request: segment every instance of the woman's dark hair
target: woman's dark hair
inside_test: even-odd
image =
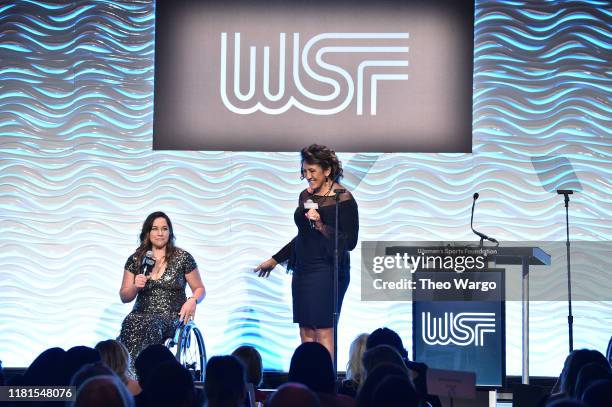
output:
[[[333,367],[333,363],[329,352],[324,346],[316,342],[305,342],[297,347],[291,359],[288,381],[300,383],[305,385],[315,392],[320,393],[335,393],[335,381]]]
[[[389,364],[383,363],[374,368],[371,372],[368,373],[357,394],[356,401],[357,407],[367,407],[374,406],[373,399],[376,388],[382,383],[384,379],[390,376],[399,376],[408,378],[408,373],[406,369],[394,364]]]
[[[206,365],[206,369],[204,387],[208,400],[211,405],[231,405],[245,396],[245,392],[246,376],[244,366],[240,360],[234,356],[224,355],[226,356],[215,356],[210,359]]]
[[[375,329],[371,334],[370,334],[366,342],[366,348],[368,350],[380,345],[386,345],[390,346],[395,349],[404,360],[407,359],[407,352],[404,346],[401,338],[398,333],[386,327]]]
[[[396,407],[418,407],[420,403],[420,397],[408,377],[396,375],[387,375],[376,387],[371,397],[372,405],[377,406]]]
[[[579,349],[571,352],[566,359],[560,379],[560,390],[568,396],[574,397],[574,394],[577,377],[579,372],[582,367],[590,363],[596,363],[605,366],[610,366],[604,355],[595,350]]]
[[[155,367],[148,378],[147,388],[144,394],[147,401],[146,405],[150,407],[163,406],[190,406],[194,405],[195,393],[193,378],[187,369],[175,360],[170,360],[161,363]]]
[[[363,355],[362,360],[364,369],[365,377],[378,366],[384,364],[391,364],[400,367],[408,377],[409,372],[402,357],[392,346],[382,344],[384,345],[379,345],[367,350]]]
[[[263,374],[263,368],[261,354],[252,346],[245,346],[237,347],[237,349],[231,354],[243,362],[246,370],[247,381],[257,387],[261,385]]]
[[[105,375],[116,376],[116,375],[108,365],[101,361],[83,365],[72,377],[70,380],[70,386],[73,386],[79,389],[83,383],[93,377]]]
[[[599,380],[612,380],[612,371],[610,366],[597,363],[590,363],[583,366],[578,373],[574,390],[574,397],[580,400],[587,387],[588,387],[593,383]]]
[[[39,355],[35,359],[23,375],[23,385],[41,385],[54,386],[67,385],[68,381],[63,367],[66,362],[66,351],[58,347],[54,347],[44,351]]]
[[[147,382],[149,377],[155,370],[157,366],[166,361],[176,361],[175,357],[167,347],[161,344],[154,344],[148,346],[139,353],[135,360],[134,365],[136,375],[139,383],[143,390],[146,390]]]
[[[136,251],[137,260],[137,264],[141,264],[142,256],[149,250],[151,250],[152,246],[149,236],[153,226],[154,221],[159,218],[163,218],[166,220],[169,230],[169,238],[166,249],[166,258],[167,262],[170,262],[176,252],[175,241],[175,237],[171,220],[164,212],[157,211],[148,215],[143,224],[139,237],[140,245]]]
[[[603,407],[612,405],[612,380],[600,380],[591,384],[585,391],[582,396],[581,400],[591,407]]]
[[[560,399],[552,401],[546,404],[546,407],[587,407],[585,404],[578,400],[567,398],[563,398],[565,399]]]
[[[66,351],[63,364],[63,368],[65,375],[65,383],[69,383],[73,375],[84,365],[101,361],[100,353],[95,349],[82,345],[80,346],[75,346]]]
[[[311,165],[320,165],[323,170],[331,169],[330,178],[337,182],[343,177],[343,172],[342,165],[335,152],[326,146],[315,144],[309,145],[311,146],[306,147],[301,150],[301,157],[300,172],[302,175],[302,179],[305,178],[302,167],[304,163]]]

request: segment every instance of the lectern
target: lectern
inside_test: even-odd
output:
[[[488,260],[493,263],[493,267],[508,265],[522,265],[522,286],[521,291],[522,313],[522,384],[529,384],[529,265],[538,265],[551,266],[551,256],[538,247],[485,247],[485,249],[493,249],[497,252],[488,255]],[[407,253],[411,255],[417,254],[417,247],[403,246],[392,246],[386,248],[385,254],[391,256],[397,253]],[[424,246],[433,246],[431,242],[424,242]],[[437,247],[447,246],[446,244],[438,243]],[[459,244],[466,245],[466,241]]]
[[[495,265],[522,265],[522,288],[521,292],[522,312],[522,384],[529,384],[529,265],[543,265],[550,266],[551,262],[551,256],[538,247],[497,247],[497,253],[489,255],[489,260],[493,261]]]

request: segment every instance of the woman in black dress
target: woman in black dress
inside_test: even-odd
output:
[[[174,246],[175,238],[170,218],[164,212],[154,212],[145,219],[140,235],[140,244],[135,253],[129,256],[126,262],[120,293],[121,302],[127,303],[137,298],[133,309],[123,321],[118,340],[124,344],[130,353],[132,365],[140,351],[153,344],[163,344],[166,339],[172,336],[181,322],[187,322],[195,317],[196,305],[205,297],[205,290],[194,258],[186,251]],[[143,260],[149,250],[156,264],[144,275],[143,270]],[[192,297],[186,298],[185,288],[188,283],[192,292]]]
[[[293,270],[292,289],[294,322],[299,324],[301,342],[318,342],[327,348],[333,358],[333,266],[335,214],[335,189],[344,189],[338,182],[342,175],[342,166],[334,151],[324,146],[314,144],[301,150],[301,165],[302,177],[307,179],[309,186],[300,195],[294,217],[298,230],[297,236],[272,257],[255,268],[260,277],[268,277],[271,271],[277,264],[287,262],[287,270]],[[350,280],[350,261],[349,252],[356,246],[359,226],[357,203],[349,191],[339,194],[339,217],[338,221],[339,247],[339,276],[338,309],[339,311]]]

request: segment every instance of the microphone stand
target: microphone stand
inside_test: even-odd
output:
[[[333,282],[333,358],[333,362],[335,381],[338,378],[337,369],[338,334],[337,330],[339,318],[338,299],[339,259],[339,229],[338,231],[339,223],[339,202],[340,194],[347,191],[344,189],[334,189],[335,199],[335,217],[334,240],[334,259]]]
[[[482,251],[483,248],[484,240],[487,240],[498,245],[499,245],[499,242],[495,239],[490,237],[485,234],[478,231],[473,228],[473,222],[475,205],[476,201],[479,197],[479,193],[474,193],[473,198],[473,202],[471,212],[471,217],[470,226],[473,233],[480,237],[480,244],[479,246]]]
[[[480,237],[480,242],[479,246],[482,251],[484,239],[484,235],[476,231],[473,227],[473,221],[475,206],[476,200],[478,199],[479,195],[478,193],[474,193],[473,198],[473,202],[471,210],[471,216],[470,227],[474,234],[475,234]]]
[[[568,321],[569,343],[569,351],[572,352],[573,350],[573,320],[572,305],[571,282],[571,271],[570,250],[569,227],[569,195],[573,194],[573,190],[557,190],[557,194],[564,195],[565,210],[566,218],[566,246],[567,268],[568,301],[568,315],[567,319]]]

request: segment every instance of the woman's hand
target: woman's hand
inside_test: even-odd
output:
[[[195,297],[189,297],[183,305],[179,313],[179,321],[187,324],[189,321],[194,319],[196,310],[197,301]]]
[[[320,221],[321,218],[319,213],[316,209],[312,208],[308,210],[305,215],[307,219],[312,220],[310,221],[316,222]]]
[[[137,289],[140,290],[144,288],[146,283],[148,279],[147,278],[144,274],[137,274],[134,279],[134,284]]]
[[[319,230],[323,227],[323,223],[321,219],[321,217],[319,213],[316,209],[312,208],[305,213],[306,218],[313,222],[314,224],[315,229]]]
[[[272,269],[274,269],[278,263],[272,258],[270,258],[262,263],[253,270],[255,272],[259,272],[259,277],[265,277],[265,278],[269,277],[270,273],[271,273]]]

